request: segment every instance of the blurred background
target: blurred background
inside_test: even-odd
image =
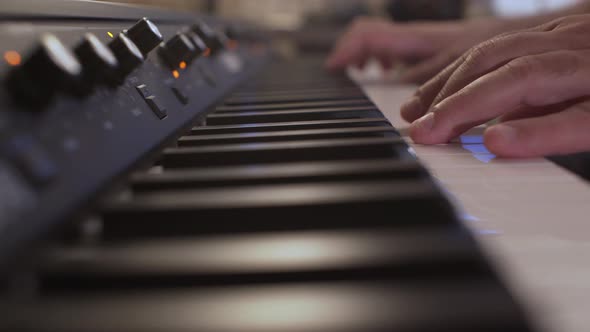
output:
[[[377,16],[392,19],[398,22],[404,22],[416,20],[450,20],[490,16],[511,17],[544,12],[574,3],[578,0],[113,0],[116,2],[153,5],[178,10],[208,13],[227,18],[234,22],[245,22],[248,27],[252,24],[271,33],[274,41],[280,41],[282,36],[289,37],[284,39],[296,42],[298,49],[308,51],[326,51],[350,21],[359,16]]]
[[[221,16],[249,21],[272,28],[283,29],[298,29],[310,22],[338,23],[347,22],[350,18],[360,15],[392,16],[399,21],[404,21],[412,19],[455,19],[464,16],[472,17],[489,15],[508,16],[518,16],[550,10],[576,2],[576,0],[114,0],[114,2],[145,4],[184,10],[212,12]]]

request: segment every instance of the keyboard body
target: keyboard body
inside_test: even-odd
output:
[[[266,44],[254,39],[236,40],[240,44],[200,58],[175,74],[155,51],[116,88],[99,88],[85,99],[61,94],[41,110],[23,109],[6,91],[2,91],[2,146],[6,146],[0,169],[3,183],[0,198],[17,198],[3,208],[0,256],[4,272],[0,327],[2,331],[92,332],[213,331],[270,331],[533,332],[526,315],[467,230],[460,224],[453,206],[392,125],[357,85],[343,75],[324,73],[320,57],[301,55],[292,59],[276,58]],[[228,23],[211,18],[90,2],[56,1],[51,11],[26,13],[17,3],[6,8],[3,25],[10,50],[25,54],[41,33],[50,31],[70,48],[84,32],[92,32],[105,42],[144,16],[159,26],[165,41],[197,20],[221,28]],[[3,78],[18,69],[2,67]]]

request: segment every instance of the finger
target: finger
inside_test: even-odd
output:
[[[414,98],[407,103],[402,109],[402,115],[407,121],[412,122],[416,120],[427,112],[429,108],[439,103],[447,97],[455,93],[479,77],[495,69],[509,61],[519,56],[523,56],[528,54],[522,52],[522,45],[527,45],[529,37],[537,36],[541,36],[541,33],[551,31],[557,26],[558,22],[556,22],[539,26],[524,30],[505,33],[498,36],[468,51],[443,72],[419,89],[422,92],[418,95],[419,99]],[[494,49],[499,40],[505,42],[507,51],[515,53],[511,56],[505,56],[506,52],[498,51]],[[536,42],[535,47],[540,48],[545,47],[545,43]],[[469,68],[474,68],[475,73],[468,73]],[[484,59],[489,54],[492,59]],[[571,42],[575,44],[578,42]]]
[[[390,57],[381,55],[377,55],[376,58],[381,65],[384,70],[387,71],[391,70],[395,65],[396,63],[395,59],[394,59]]]
[[[395,61],[395,56],[383,45],[374,45],[376,46],[366,49],[366,55],[362,62],[364,62],[361,69],[365,67],[366,63],[370,60],[373,59],[377,60],[384,70],[388,70],[391,69]]]
[[[407,71],[400,77],[400,81],[404,83],[418,83],[422,84],[433,78],[445,68],[460,56],[453,51],[446,51],[430,59],[425,60],[422,62],[407,69]]]
[[[435,46],[431,41],[432,38],[428,36],[423,32],[409,27],[397,26],[389,22],[378,21],[374,22],[365,20],[354,25],[339,41],[326,62],[327,68],[331,70],[340,69],[364,61],[369,57],[387,58],[394,60],[399,58],[418,57],[430,56],[434,51]]]
[[[426,114],[429,108],[430,108],[440,101],[440,97],[444,88],[457,70],[466,60],[470,54],[470,52],[466,52],[449,66],[417,90],[419,92],[401,108],[402,117],[409,122],[413,122]],[[500,36],[508,36],[513,33],[507,33]]]
[[[434,106],[430,114],[416,121],[412,126],[410,132],[413,139],[419,143],[431,144],[444,143],[461,134],[475,125],[484,123],[501,115],[509,113],[525,107],[540,107],[555,104],[587,95],[590,91],[590,87],[584,83],[590,72],[590,51],[579,52],[569,51],[560,51],[534,56],[530,56],[517,59],[475,81],[460,91]]]
[[[590,151],[590,100],[575,105],[561,112],[541,117],[512,121],[497,125],[490,128],[486,131],[484,136],[485,144],[492,153],[504,157],[515,157],[519,158],[548,156]]]
[[[407,121],[411,123],[423,116],[427,112],[431,105],[430,104],[437,94],[447,81],[455,70],[461,63],[461,59],[458,59],[452,64],[448,66],[441,72],[418,89],[412,98],[404,104],[402,106],[400,110],[402,117]]]
[[[326,62],[326,67],[330,70],[334,70],[341,69],[349,65],[356,65],[365,61],[367,54],[363,39],[361,34],[356,32],[350,32],[339,40],[331,53]]]
[[[369,56],[371,56],[363,49],[361,53],[360,51],[357,60],[350,63],[351,64],[348,65],[353,66],[361,70],[363,70],[366,66],[369,60]]]
[[[581,37],[574,35],[565,37],[557,32],[532,31],[512,33],[494,38],[481,44],[470,50],[464,61],[457,69],[437,96],[433,102],[435,104],[445,99],[463,88],[480,77],[498,68],[515,59],[525,56],[537,55],[558,50],[576,50],[590,47],[590,42],[585,36]]]

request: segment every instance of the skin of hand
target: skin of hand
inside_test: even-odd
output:
[[[497,119],[499,123],[488,128],[484,136],[485,144],[492,153],[505,157],[536,157],[590,151],[590,37],[590,14],[564,17],[534,28],[500,35],[474,47],[418,89],[416,93],[401,109],[402,116],[411,123],[410,134],[414,142],[426,144],[445,143],[475,126]]]
[[[424,83],[462,55],[467,50],[474,45],[505,31],[510,28],[503,21],[492,19],[486,20],[460,21],[445,23],[419,23],[397,24],[383,19],[367,18],[359,18],[353,23],[336,44],[326,63],[326,67],[331,70],[340,70],[352,65],[362,68],[369,59],[376,58],[386,70],[399,63],[403,63],[409,66],[401,78],[401,82],[412,83]]]

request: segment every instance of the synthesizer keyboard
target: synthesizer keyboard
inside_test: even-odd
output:
[[[0,331],[71,332],[278,331],[533,332],[525,313],[467,230],[463,228],[451,203],[381,112],[346,76],[325,73],[318,58],[279,59],[257,38],[242,38],[224,22],[209,17],[82,1],[41,1],[32,10],[16,1],[3,9],[1,31],[6,63],[2,68],[0,180],[0,257],[3,268]]]

